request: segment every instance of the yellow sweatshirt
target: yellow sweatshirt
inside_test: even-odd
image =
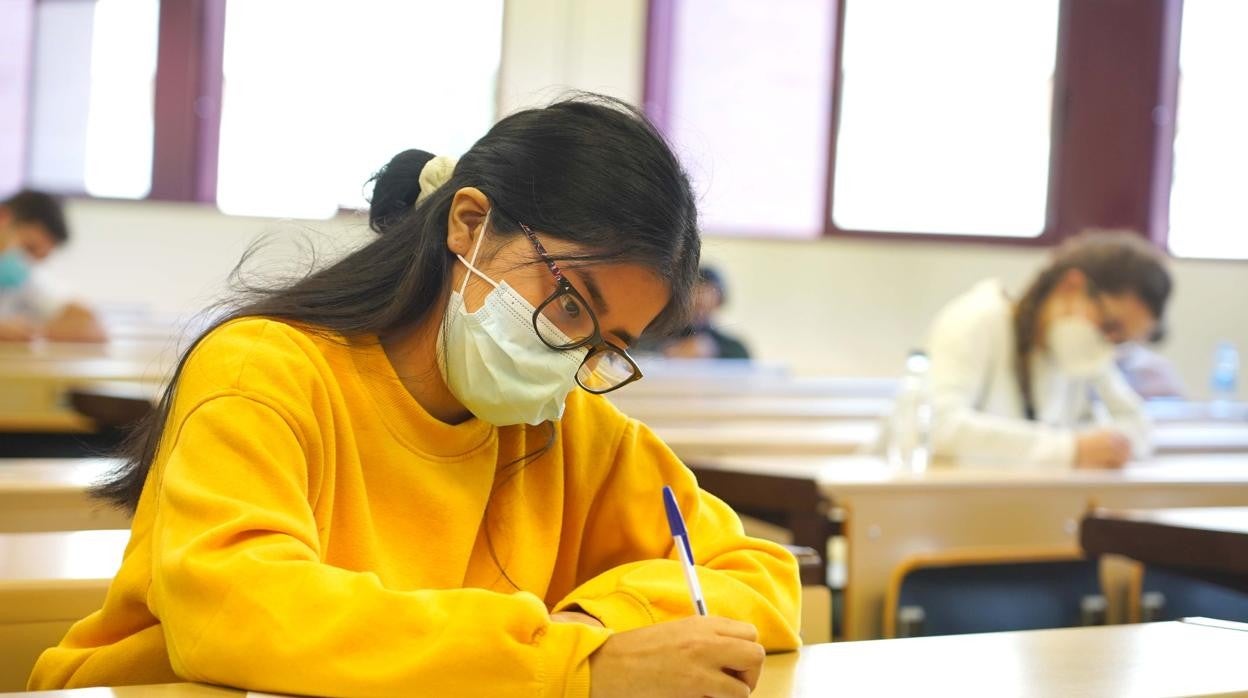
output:
[[[740,521],[726,505],[698,488],[692,475],[646,427],[622,415],[602,398],[574,390],[548,450],[522,467],[509,466],[548,443],[550,426],[496,428],[477,419],[450,426],[429,416],[403,387],[378,342],[318,336],[279,322],[248,318],[217,329],[194,351],[183,373],[159,453],[139,502],[123,564],[101,609],[74,625],[60,645],[42,654],[28,683],[31,690],[192,680],[266,691],[322,695],[587,696],[590,682],[588,656],[612,634],[691,614],[691,603],[664,516],[661,487],[671,484],[685,515],[710,612],[753,623],[770,651],[797,647],[799,584],[795,560],[780,546],[743,536]],[[549,621],[549,613],[575,606],[603,621],[607,629]]]

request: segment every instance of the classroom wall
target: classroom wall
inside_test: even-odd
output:
[[[930,317],[944,302],[984,277],[998,276],[1017,289],[1042,262],[1046,251],[1027,247],[841,239],[804,242],[710,237],[704,243],[704,258],[719,266],[729,280],[731,297],[724,319],[764,360],[790,363],[799,373],[873,376],[896,374],[907,349],[920,344]],[[74,244],[49,265],[50,271],[73,282],[82,295],[107,303],[127,305],[144,298],[152,310],[163,314],[192,312],[219,294],[225,276],[250,243],[263,234],[268,241],[257,258],[259,268],[280,271],[304,256],[299,245],[309,241],[329,256],[371,235],[359,214],[330,221],[284,221],[224,216],[207,206],[81,200],[73,202],[68,211],[77,236]],[[507,7],[499,98],[502,112],[548,100],[571,86],[600,91],[636,102],[641,98],[645,17],[645,0],[510,0]],[[1177,260],[1173,266],[1178,287],[1171,312],[1171,338],[1162,352],[1173,359],[1195,395],[1205,395],[1214,343],[1224,338],[1236,342],[1248,363],[1248,262]]]
[[[1002,246],[853,240],[802,242],[709,238],[704,241],[704,258],[720,267],[730,282],[730,299],[723,320],[765,360],[790,363],[799,373],[873,376],[896,373],[907,349],[920,344],[928,321],[941,304],[982,278],[996,276],[1019,288],[1044,259],[1045,250]],[[308,245],[329,257],[371,236],[361,214],[328,221],[295,221],[226,216],[203,206],[80,200],[71,203],[68,211],[77,239],[47,265],[49,273],[69,283],[81,295],[112,306],[133,306],[139,301],[157,315],[190,314],[219,296],[228,273],[251,244],[261,241],[249,267],[267,275],[286,273],[308,258]],[[1175,360],[1191,389],[1204,394],[1214,342],[1229,338],[1241,348],[1248,371],[1248,315],[1241,306],[1248,293],[1248,263],[1177,260],[1173,266],[1177,287],[1170,320],[1171,338],[1162,352]]]

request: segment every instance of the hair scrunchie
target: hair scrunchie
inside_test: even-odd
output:
[[[417,205],[429,196],[438,188],[447,182],[452,176],[457,163],[457,159],[445,156],[435,156],[424,165],[419,176],[420,191],[416,200]]]

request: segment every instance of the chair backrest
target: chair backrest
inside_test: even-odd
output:
[[[1201,579],[1156,567],[1146,567],[1142,583],[1140,619],[1146,621],[1176,620],[1183,617],[1200,616],[1248,623],[1248,593]]]
[[[1085,559],[1075,551],[1046,548],[990,549],[945,552],[911,558],[896,569],[886,600],[884,637],[977,633],[1063,627],[1105,623],[1105,601],[1101,590],[1098,561]]]

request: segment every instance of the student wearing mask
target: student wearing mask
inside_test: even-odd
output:
[[[1119,467],[1132,458],[1150,454],[1149,425],[1139,401],[1114,365],[1115,345],[1145,339],[1157,331],[1173,284],[1161,257],[1143,238],[1127,233],[1094,233],[1080,236],[1063,245],[1018,300],[1010,297],[998,280],[984,281],[946,306],[936,318],[929,334],[930,382],[934,413],[933,454],[956,462],[1001,465],[1095,468]]]
[[[78,623],[35,667],[31,689],[194,680],[265,691],[321,695],[554,696],[746,696],[757,680],[765,651],[796,648],[799,590],[796,562],[781,546],[746,537],[733,511],[698,488],[691,474],[648,428],[622,415],[600,395],[641,377],[626,349],[646,328],[680,327],[695,284],[700,247],[694,199],[686,176],[660,136],[638,112],[610,100],[588,96],[514,114],[500,121],[456,163],[415,150],[398,154],[376,178],[369,218],[377,239],[295,284],[256,294],[191,347],[152,420],[138,431],[128,463],[103,491],[135,512],[130,546],[102,609]],[[671,484],[686,518],[710,618],[695,615],[664,515],[661,489]]]
[[[715,321],[715,316],[726,301],[726,289],[722,276],[713,268],[704,266],[699,271],[699,280],[694,292],[692,323],[675,337],[659,343],[657,350],[669,358],[710,359],[750,359],[749,352],[745,344],[735,337],[722,331]]]
[[[712,267],[701,267],[698,271],[698,285],[694,292],[694,322],[684,334],[664,347],[665,356],[684,358],[750,358],[750,352],[739,339],[720,330],[715,321],[715,315],[729,298],[724,286],[724,279]]]
[[[105,334],[99,322],[88,308],[78,303],[67,300],[36,272],[34,267],[68,241],[69,232],[59,201],[48,194],[29,190],[23,190],[0,203],[0,341],[28,341],[40,337],[54,341],[104,341]]]

